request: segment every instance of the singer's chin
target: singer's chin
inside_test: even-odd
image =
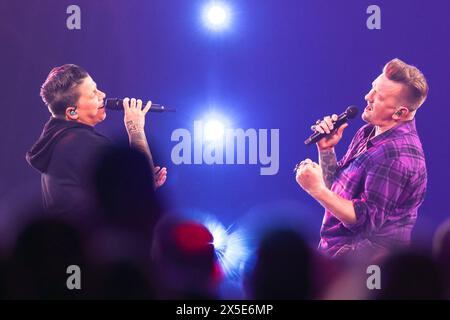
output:
[[[105,120],[106,118],[106,113],[105,108],[101,108],[103,109],[99,109],[97,116],[98,116],[99,122],[101,122]]]
[[[362,120],[368,123],[370,123],[370,116],[366,113],[368,112],[364,111],[361,116]]]

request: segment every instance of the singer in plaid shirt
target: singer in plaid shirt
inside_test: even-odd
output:
[[[308,159],[301,162],[296,173],[296,179],[300,186],[325,208],[319,250],[333,257],[349,256],[375,259],[392,251],[409,245],[412,230],[417,218],[418,209],[424,200],[427,178],[425,159],[420,140],[417,133],[414,118],[417,110],[424,102],[428,93],[428,86],[423,75],[416,67],[409,65],[398,59],[394,59],[387,63],[382,73],[372,84],[372,88],[365,97],[368,104],[364,111],[362,117],[368,124],[359,129],[352,141],[344,157],[337,163],[334,147],[339,141],[347,124],[333,131],[333,123],[337,116],[326,117],[314,126],[314,130],[329,134],[317,143],[320,165]]]

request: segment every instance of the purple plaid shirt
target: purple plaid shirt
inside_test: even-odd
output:
[[[417,218],[418,208],[424,200],[427,178],[425,159],[421,143],[416,130],[415,119],[401,124],[371,139],[370,136],[374,127],[369,124],[360,128],[354,137],[344,157],[339,161],[334,181],[331,190],[342,197],[353,202],[357,221],[352,224],[345,224],[333,216],[329,211],[325,211],[321,231],[321,238],[318,249],[330,256],[338,256],[363,253],[371,255],[382,254],[394,248],[407,246],[410,242],[411,232]]]

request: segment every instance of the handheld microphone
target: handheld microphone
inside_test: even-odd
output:
[[[349,119],[353,119],[358,113],[358,108],[355,106],[349,106],[344,113],[343,113],[339,115],[337,120],[333,122],[333,130],[331,130],[330,135],[332,134]],[[305,145],[310,145],[317,142],[329,134],[325,133],[321,133],[316,131],[309,138],[304,141]]]
[[[123,111],[123,99],[115,98],[108,98],[104,100],[104,105],[106,109],[117,111]],[[170,108],[166,108],[164,105],[152,103],[151,107],[149,111],[152,112],[176,112],[176,109]]]

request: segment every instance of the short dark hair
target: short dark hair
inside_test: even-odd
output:
[[[53,68],[50,72],[42,86],[40,92],[40,96],[49,109],[50,112],[55,115],[64,115],[67,107],[75,105],[79,98],[80,94],[76,89],[83,81],[89,75],[86,70],[85,70],[79,66],[72,64],[66,64],[61,66]]]

